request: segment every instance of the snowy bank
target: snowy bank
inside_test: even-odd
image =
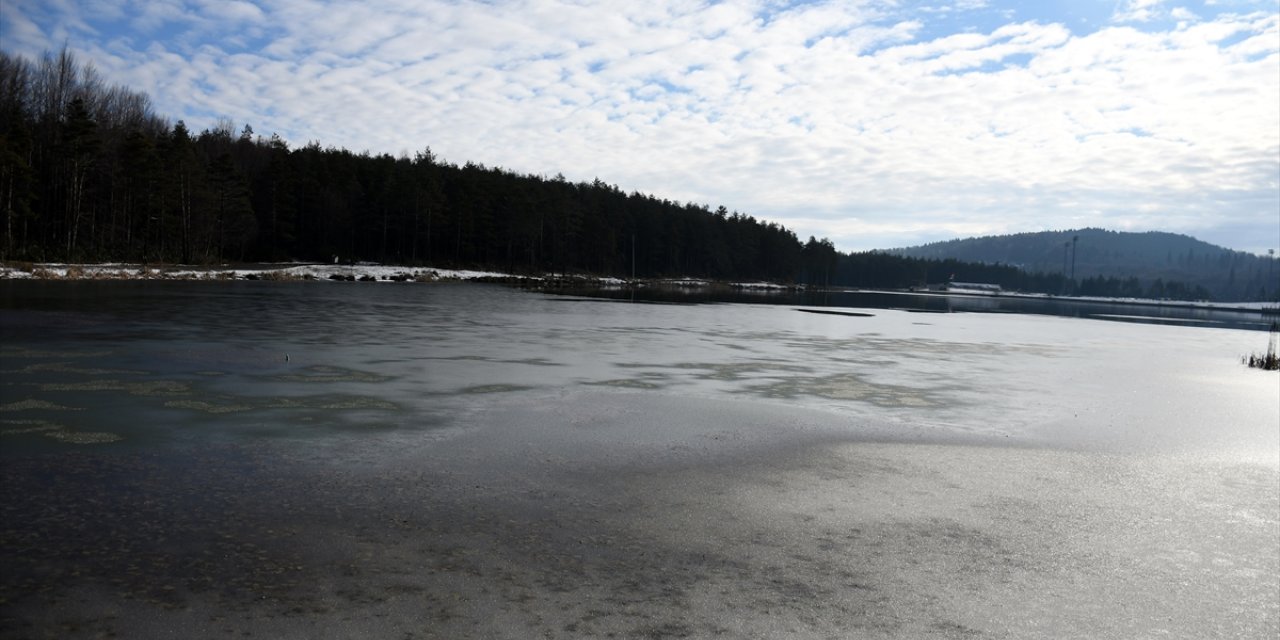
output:
[[[282,263],[227,266],[199,266],[175,265],[157,266],[119,263],[87,264],[42,263],[22,265],[0,265],[0,279],[93,280],[319,280],[346,281],[411,281],[516,280],[526,279],[536,281],[541,279],[487,271],[403,267],[372,264],[338,265],[294,263]]]
[[[370,263],[344,264],[294,263],[274,263],[229,266],[147,265],[120,263],[85,264],[45,263],[0,264],[0,279],[79,280],[262,280],[275,281],[310,280],[384,282],[482,281],[552,286],[557,287],[578,285],[608,287],[626,287],[632,282],[620,278],[559,274],[548,274],[541,276],[516,275],[502,272],[385,265]],[[761,292],[779,292],[795,290],[803,287],[764,282],[744,282],[722,283],[695,278],[639,280],[635,283],[640,286],[671,287],[685,289],[699,289],[721,286]]]

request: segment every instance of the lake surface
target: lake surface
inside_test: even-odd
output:
[[[0,631],[6,637],[169,637],[717,637],[1275,637],[1280,624],[1280,376],[1242,367],[1239,356],[1266,349],[1265,318],[1218,312],[1158,312],[1182,326],[1113,322],[1150,311],[1075,304],[1060,317],[983,298],[852,296],[701,304],[683,296],[662,303],[534,293],[475,285],[233,282],[0,282],[0,460],[4,464]]]

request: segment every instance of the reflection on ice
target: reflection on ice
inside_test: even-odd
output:
[[[0,366],[14,374],[4,392],[5,401],[103,409],[118,418],[110,430],[144,429],[156,436],[155,418],[126,419],[128,412],[157,412],[176,426],[185,418],[173,410],[226,417],[226,423],[202,423],[202,432],[260,420],[257,411],[344,409],[394,411],[398,423],[412,425],[414,413],[466,411],[478,397],[611,387],[694,397],[721,397],[813,407],[847,416],[851,436],[872,422],[915,425],[955,434],[981,434],[1086,447],[1173,448],[1214,443],[1270,442],[1266,422],[1276,415],[1274,394],[1265,394],[1266,381],[1243,371],[1234,360],[1251,334],[1232,330],[1151,326],[1008,314],[945,314],[921,324],[914,313],[886,308],[864,316],[797,313],[795,307],[760,305],[568,305],[560,299],[501,289],[470,286],[331,288],[273,283],[270,289],[234,284],[218,285],[218,297],[204,298],[190,284],[152,288],[123,286],[94,306],[94,323],[79,322],[63,310],[39,319],[40,309],[27,309],[0,357]]]

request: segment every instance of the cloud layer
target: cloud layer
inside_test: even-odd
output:
[[[665,1],[621,3],[533,0],[492,2],[264,0],[136,1],[9,0],[3,4],[0,32],[5,50],[32,55],[67,42],[111,79],[151,93],[160,111],[199,130],[223,116],[290,140],[397,154],[429,146],[441,157],[578,180],[602,179],[626,189],[727,207],[781,222],[802,235],[829,236],[843,250],[893,246],[962,235],[1087,226],[1185,231],[1232,247],[1258,251],[1280,244],[1280,18],[1273,3],[1225,2],[1183,7],[1156,0],[1107,3],[1108,15],[1036,15],[1023,8],[979,1],[921,4],[881,2],[810,3]]]

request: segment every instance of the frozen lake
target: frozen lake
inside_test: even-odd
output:
[[[1179,327],[1022,313],[919,313],[868,299],[827,300],[842,308],[787,304],[650,304],[466,285],[308,283],[0,282],[0,432],[4,518],[0,530],[0,633],[6,637],[355,637],[788,637],[805,638],[1276,637],[1280,622],[1280,376],[1242,367],[1239,356],[1266,348],[1267,334],[1213,316]],[[1100,309],[1096,316],[1127,317],[1124,309]]]

